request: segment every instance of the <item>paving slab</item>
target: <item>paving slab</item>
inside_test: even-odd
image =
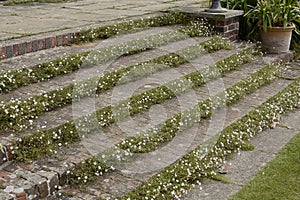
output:
[[[148,13],[153,13],[176,7],[199,2],[196,0],[183,1],[185,0],[171,1],[156,0],[148,1],[144,0],[138,1],[129,0],[121,1],[114,1],[100,0],[96,1],[92,0],[80,0],[75,2],[71,2],[54,4],[47,4],[37,3],[23,4],[12,6],[3,6],[3,3],[0,4],[1,13],[0,14],[1,19],[0,24],[0,30],[14,34],[32,34],[34,35],[49,32],[57,31],[63,29],[68,29],[81,27],[101,22],[136,16],[144,15]],[[7,35],[1,34],[0,40],[6,40],[11,38],[10,34]]]

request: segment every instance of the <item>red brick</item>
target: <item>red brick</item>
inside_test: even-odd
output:
[[[26,42],[26,53],[31,53],[32,51],[32,42],[30,41],[31,42]]]
[[[232,25],[231,23],[228,27],[228,31],[235,30],[236,28],[236,24],[234,22]]]
[[[38,50],[44,50],[46,47],[45,39],[39,39],[38,42]]]
[[[52,37],[51,40],[51,47],[53,48],[57,46],[57,42],[56,37]]]
[[[221,32],[222,33],[227,32],[228,29],[227,26],[216,26],[215,29],[217,32]]]
[[[61,174],[60,173],[59,180],[59,184],[61,185],[65,185],[67,183],[68,179],[67,173],[65,172]]]
[[[58,35],[57,37],[56,35],[56,46],[62,46],[63,44],[63,36],[62,35]]]
[[[6,48],[4,47],[2,47],[0,53],[1,59],[5,59],[6,57]]]
[[[216,21],[215,24],[215,26],[226,26],[227,25],[227,21]]]
[[[1,170],[0,173],[0,177],[4,179],[5,180],[10,180],[10,177],[11,173],[3,170]]]
[[[27,198],[26,197],[26,193],[25,192],[21,192],[19,193],[15,193],[17,200],[26,200]]]
[[[56,186],[60,185],[59,184],[58,174],[55,172],[39,171],[38,174],[43,177],[47,179],[48,181],[49,188],[50,190],[50,194],[54,194],[52,193],[56,190]]]
[[[40,198],[44,198],[48,196],[49,194],[47,181],[43,181],[45,182],[40,183],[37,185]]]
[[[26,53],[26,43],[20,43],[19,46],[19,55],[22,55]]]
[[[69,43],[69,38],[68,34],[66,34],[61,37],[63,37],[63,41],[62,44],[64,45],[68,45]]]
[[[39,44],[38,40],[34,40],[33,42],[32,40],[32,51],[35,52],[39,50]]]
[[[13,47],[13,54],[14,56],[18,56],[19,54],[19,44],[14,44]]]
[[[33,164],[19,163],[18,166],[23,169],[25,170],[29,170],[33,169],[34,165]]]
[[[6,46],[6,58],[10,58],[13,57],[13,46]]]
[[[27,200],[26,196],[22,196],[20,197],[16,197],[16,200]]]

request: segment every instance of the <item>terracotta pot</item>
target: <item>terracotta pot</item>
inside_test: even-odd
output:
[[[292,31],[293,31],[295,27],[294,26],[290,26],[285,28],[281,27],[277,27],[267,28],[267,32],[264,31],[262,27],[260,27],[260,35],[263,46],[266,47],[269,53],[277,53],[288,52],[289,50],[292,35]]]

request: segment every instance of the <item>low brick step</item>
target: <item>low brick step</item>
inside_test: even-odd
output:
[[[44,62],[52,61],[58,58],[66,57],[73,54],[83,52],[101,49],[102,48],[107,48],[110,46],[116,46],[116,45],[134,40],[146,38],[147,36],[156,35],[173,30],[180,28],[180,26],[175,26],[155,27],[148,29],[140,30],[133,33],[129,33],[122,35],[118,35],[114,37],[106,39],[98,40],[92,42],[79,44],[75,44],[71,46],[65,46],[34,52],[3,60],[0,61],[0,72],[6,72],[10,70],[16,70],[24,68],[32,68]]]
[[[100,29],[104,27],[109,26],[113,27],[123,23],[131,23],[135,21],[143,19],[145,22],[147,19],[150,23],[151,19],[155,19],[164,16],[169,15],[164,13],[160,13],[156,13],[148,14],[140,16],[131,17],[121,20],[115,20],[106,22],[102,22],[85,27],[76,28],[54,32],[36,35],[3,41],[0,42],[0,60],[10,59],[8,58],[16,57],[34,52],[42,51],[46,49],[50,49],[65,46],[72,46],[78,43],[77,39],[81,37],[83,32],[86,32],[93,29],[94,30]],[[149,23],[149,26],[143,27],[143,26],[133,29],[129,27],[127,31],[125,30],[121,31],[121,34],[131,31],[132,32],[143,29],[155,26],[156,25]],[[101,37],[98,39],[106,39]],[[157,26],[162,26],[163,24],[158,25]]]
[[[39,171],[43,171],[47,170],[49,176],[48,179],[41,179],[46,180],[51,183],[55,182],[55,185],[61,184],[62,185],[66,183],[66,175],[68,170],[73,167],[77,163],[82,160],[91,157],[90,152],[87,151],[85,147],[80,144],[73,144],[71,149],[63,148],[56,157],[52,158],[48,158],[47,160],[42,160],[34,162],[28,165],[20,164],[16,163],[8,166],[8,168],[13,167],[12,171],[16,170],[17,171],[22,171],[26,174],[19,174],[19,177],[24,177],[33,176]],[[41,195],[41,197],[45,195],[45,193],[41,192],[44,189],[40,189],[31,194]],[[218,56],[216,52],[215,58],[221,59],[221,52]],[[35,184],[32,185],[32,180],[29,188],[33,188]],[[16,179],[15,182],[18,185],[19,180]],[[39,185],[38,188],[43,186]],[[26,168],[28,169],[26,173]],[[39,181],[42,183],[44,181]],[[55,189],[52,188],[51,191]]]

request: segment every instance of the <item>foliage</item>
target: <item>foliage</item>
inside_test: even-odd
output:
[[[298,1],[292,0],[291,1],[287,0],[259,0],[256,6],[251,8],[251,9],[244,15],[249,17],[247,18],[252,21],[258,20],[256,25],[260,25],[262,26],[264,31],[267,31],[267,28],[276,26],[281,27],[285,27],[294,25],[295,22],[300,20],[299,18],[300,14],[300,9]],[[298,31],[296,28],[296,32],[298,33]]]
[[[176,52],[157,57],[150,60],[126,67],[119,70],[104,73],[101,77],[96,77],[61,88],[23,100],[16,99],[12,99],[10,103],[0,103],[0,115],[2,118],[0,125],[3,129],[22,129],[27,127],[31,120],[44,113],[64,106],[78,100],[83,97],[92,95],[96,93],[101,93],[112,88],[118,84],[120,84],[139,79],[156,72],[171,67],[176,67],[207,52],[212,52],[224,48],[229,48],[228,42],[219,37],[215,37],[210,40],[183,49]],[[167,38],[163,43],[174,40],[171,38],[183,38],[175,32],[175,36],[171,37],[171,34],[166,34]],[[161,45],[161,42],[154,44],[153,46]],[[135,47],[139,46],[137,42]],[[106,59],[111,56],[106,56],[105,59]],[[152,44],[152,39],[150,44]]]
[[[106,165],[114,164],[113,168],[115,168],[119,161],[127,161],[129,157],[133,155],[132,153],[145,153],[154,150],[164,142],[170,141],[175,136],[179,130],[184,130],[195,123],[199,123],[202,119],[211,116],[213,110],[216,110],[227,103],[230,104],[234,103],[233,98],[236,101],[243,96],[259,88],[273,80],[276,76],[281,67],[273,65],[275,66],[268,66],[233,86],[227,89],[228,94],[227,95],[228,102],[223,98],[218,98],[225,95],[218,94],[206,100],[199,102],[198,105],[181,113],[176,114],[171,118],[166,120],[160,130],[155,128],[152,130],[155,134],[147,132],[148,137],[144,136],[140,141],[136,140],[137,138],[130,137],[116,145],[125,151],[122,153],[119,149],[105,152],[91,158],[92,160],[97,159],[101,163],[105,163]],[[77,165],[70,173],[70,183],[74,184],[78,183],[78,178],[73,174],[85,174],[85,176],[92,177],[95,171],[90,172],[88,176],[85,172],[86,170],[82,169],[81,165]],[[111,157],[113,154],[115,158],[110,158],[115,162],[107,162],[107,157]],[[228,92],[231,91],[236,91],[238,87],[238,92]],[[232,59],[230,63],[236,63]],[[178,121],[185,122],[182,124]],[[243,56],[239,56],[240,60]],[[244,61],[240,61],[240,64]],[[235,97],[239,95],[239,98]],[[185,119],[179,119],[183,117]],[[199,111],[199,107],[201,107]]]
[[[259,34],[258,36],[259,30],[259,26],[258,25],[259,23],[257,18],[252,18],[251,16],[247,15],[240,19],[240,23],[239,36],[241,39],[248,40],[258,40],[259,38]],[[258,0],[226,0],[222,1],[224,7],[226,7],[229,9],[244,10],[247,14],[251,9],[256,7],[258,3]],[[296,57],[300,57],[300,35],[297,34],[293,34],[292,38],[291,47],[296,53]],[[290,1],[285,1],[288,8],[291,12],[291,7],[293,7],[293,10],[299,10],[299,5],[297,0],[288,0]],[[298,30],[300,30],[299,13],[298,14],[298,18],[296,15],[294,18],[293,22]],[[288,14],[287,14],[285,18],[288,18]],[[289,12],[290,16],[293,13]],[[276,19],[278,20],[279,15]]]
[[[187,128],[192,126],[196,123],[198,123],[203,119],[210,117],[214,111],[219,109],[224,106],[233,104],[243,97],[244,95],[252,92],[263,85],[267,84],[278,77],[281,72],[282,67],[279,65],[270,65],[256,72],[246,79],[225,90],[225,91],[218,94],[200,102],[196,106],[174,116],[170,118],[163,123],[159,125],[155,128],[149,130],[136,137],[130,137],[125,139],[120,143],[118,145],[119,148],[135,153],[145,153],[156,150],[161,144],[168,142],[173,138],[181,131]],[[244,56],[240,56],[241,61],[239,64],[247,63],[250,59],[247,58],[244,60],[241,59]],[[250,148],[247,143],[243,148]]]
[[[256,25],[257,21],[253,21],[250,23],[248,22],[249,20],[247,16],[242,18],[241,18],[239,22],[239,37],[244,40],[248,40],[253,38],[257,38],[259,36],[254,34],[258,33],[257,32],[257,27]],[[244,10],[246,12],[245,13],[249,11],[251,7],[255,6],[257,4],[257,0],[225,0],[221,2],[224,8],[225,7],[228,9],[240,10]]]
[[[75,43],[87,42],[91,42],[98,39],[105,39],[113,36],[118,34],[135,31],[140,29],[143,28],[155,27],[171,25],[178,24],[184,24],[190,21],[190,18],[183,14],[179,13],[171,12],[171,13],[161,16],[150,18],[143,19],[145,18],[143,18],[135,20],[131,20],[127,22],[123,22],[111,25],[104,26],[102,27],[89,29],[87,30],[83,30],[75,34]]]
[[[250,139],[263,130],[271,127],[273,122],[278,119],[285,113],[298,107],[299,106],[300,92],[300,79],[297,79],[283,90],[271,98],[261,105],[255,108],[249,113],[223,130],[220,134],[219,141],[205,154],[202,153],[208,151],[200,146],[185,155],[175,163],[169,166],[156,175],[144,182],[134,190],[121,197],[122,200],[135,199],[179,199],[182,194],[186,193],[189,189],[197,186],[201,188],[201,181],[205,177],[214,177],[216,173],[214,170],[224,164],[226,158],[235,152],[239,151],[245,143],[249,142]]]
[[[21,139],[15,142],[10,148],[14,149],[14,156],[18,159],[23,160],[27,160],[39,158],[42,155],[47,155],[55,153],[56,149],[61,146],[72,143],[80,139],[79,137],[78,131],[85,128],[85,132],[90,132],[100,126],[102,128],[106,127],[115,122],[115,120],[120,120],[128,116],[128,112],[131,115],[147,110],[153,105],[174,97],[176,95],[165,85],[161,86],[146,91],[146,92],[135,95],[130,98],[117,103],[113,105],[98,109],[96,112],[63,124],[57,127],[42,131],[38,131],[31,135],[25,136]],[[173,59],[169,60],[170,56],[164,56],[155,59],[155,62],[166,63],[168,67],[175,67],[187,61],[184,59],[179,60],[177,59]],[[217,37],[207,41],[214,45],[209,45],[210,48],[217,50],[228,46],[228,43],[221,38]],[[22,107],[22,103],[17,105],[11,106],[4,110],[2,115],[5,116],[5,112],[11,113],[8,117],[14,113],[14,119],[23,119],[22,118],[15,116],[15,112],[11,112],[17,109],[26,112],[27,106]],[[198,48],[198,51],[193,51],[194,53],[192,57],[191,52],[184,48],[185,54],[181,54],[189,56],[189,58],[194,58],[206,52],[200,44],[189,47],[192,48]],[[107,76],[106,80],[111,84],[115,78],[115,76]],[[186,88],[180,89],[182,86],[178,87],[178,92],[184,92]],[[176,80],[172,82],[176,84],[174,88],[176,88],[177,82],[182,85],[180,80]],[[36,109],[36,104],[38,103],[33,102],[32,109]],[[94,118],[98,118],[98,122],[92,123]],[[14,123],[21,127],[18,120]],[[88,131],[84,126],[88,123]],[[27,115],[21,115],[27,117],[32,114]],[[124,104],[126,109],[124,111]],[[6,109],[13,109],[9,111]],[[28,102],[24,102],[25,105]],[[10,120],[9,123],[13,123]]]
[[[52,61],[43,63],[40,64],[31,68],[23,68],[0,73],[0,93],[7,92],[30,84],[48,80],[57,76],[70,73],[84,67],[90,67],[96,64],[100,64],[120,56],[137,53],[166,44],[169,42],[175,41],[182,39],[190,34],[200,36],[209,34],[209,26],[205,26],[206,22],[200,22],[205,29],[199,29],[193,28],[193,22],[192,22],[184,28],[177,31],[170,31],[164,34],[158,34],[155,36],[151,36],[135,40],[115,46],[109,46],[109,47],[86,52],[73,54],[66,57],[58,58]],[[80,40],[79,42],[87,42],[99,39],[103,39],[124,32],[120,30],[136,30],[145,29],[151,25],[151,27],[175,24],[184,22],[181,18],[183,15],[170,13],[159,17],[135,20],[107,26],[99,27],[96,35],[94,29],[86,30],[77,33],[76,38]],[[95,58],[91,56],[97,56]]]

